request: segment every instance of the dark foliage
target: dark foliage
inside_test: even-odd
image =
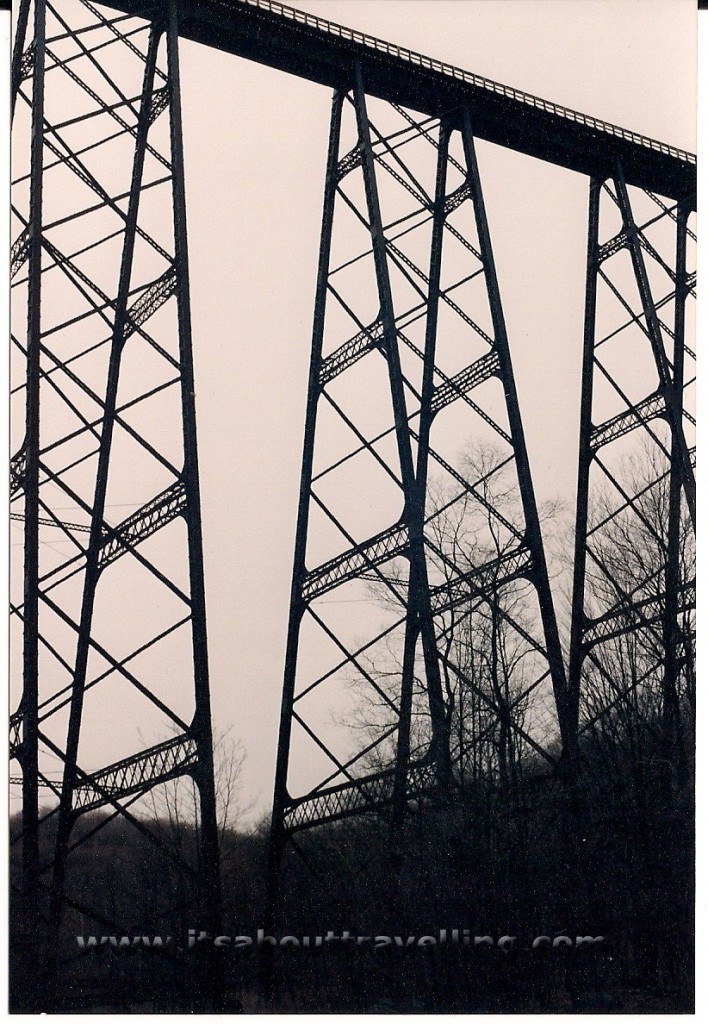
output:
[[[373,942],[327,941],[318,949],[262,947],[261,954],[231,945],[215,952],[209,943],[170,959],[153,949],[104,947],[65,964],[61,990],[48,995],[45,1009],[201,1009],[201,978],[217,969],[223,973],[223,1010],[306,1012],[525,1011],[608,1012],[689,1012],[692,1005],[693,890],[693,799],[689,785],[668,791],[659,758],[643,757],[641,785],[627,755],[619,772],[609,770],[615,759],[592,737],[586,741],[582,774],[574,785],[532,770],[514,791],[471,786],[458,804],[426,808],[413,815],[394,845],[386,822],[361,818],[323,827],[298,837],[302,858],[291,852],[284,865],[283,903],[275,937],[334,935],[417,937],[412,947],[373,949]],[[146,841],[116,818],[78,849],[70,880],[73,898],[89,897],[111,919],[127,922],[124,934],[183,938],[191,922],[161,913],[174,902],[176,881]],[[224,935],[256,937],[264,922],[263,883],[267,830],[264,825],[250,832],[226,830],[223,847]],[[22,907],[14,903],[11,916],[14,1009],[21,1009],[36,992],[37,968],[28,994],[28,964],[23,964]],[[100,934],[106,930],[71,911],[64,921],[64,953],[76,957],[76,935]],[[531,949],[534,938],[567,936],[571,945]],[[420,948],[418,936],[439,936],[447,928],[448,943]],[[470,947],[452,943],[452,929],[469,929]],[[603,944],[576,946],[577,936],[603,935]],[[81,821],[82,830],[94,829],[101,816],[92,814]],[[178,842],[193,845],[194,836],[186,825]],[[164,824],[165,836],[175,843],[174,822]],[[474,936],[490,936],[495,946],[486,941],[474,948]],[[516,936],[513,944],[498,948],[502,936]]]

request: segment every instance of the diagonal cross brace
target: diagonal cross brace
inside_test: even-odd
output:
[[[186,493],[184,483],[180,480],[166,489],[140,509],[106,534],[103,547],[99,556],[99,568],[104,568],[132,548],[184,512],[186,505]]]
[[[396,524],[361,545],[344,552],[307,574],[302,586],[302,595],[305,600],[311,600],[347,581],[361,576],[362,572],[369,568],[390,560],[395,557],[406,553],[408,549],[408,532],[404,525]]]
[[[74,790],[74,811],[82,813],[103,806],[113,799],[123,798],[138,793],[145,792],[157,785],[189,773],[197,762],[197,747],[195,741],[186,735],[181,735],[117,762],[83,778]]]
[[[533,559],[527,547],[518,547],[500,556],[472,569],[454,581],[444,583],[430,589],[432,613],[439,615],[474,597],[487,595],[495,589],[516,579],[528,577],[533,567]]]
[[[285,812],[285,826],[291,832],[371,811],[380,811],[391,807],[395,772],[390,770],[317,792],[293,801]],[[406,778],[406,800],[418,802],[435,797],[437,790],[436,768],[434,764],[410,765]]]

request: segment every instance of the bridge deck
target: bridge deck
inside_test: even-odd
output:
[[[180,33],[184,37],[337,89],[351,86],[355,61],[360,60],[368,93],[433,117],[464,105],[470,109],[477,137],[591,176],[605,177],[612,173],[616,156],[621,157],[627,182],[675,200],[693,196],[696,188],[696,159],[694,155],[422,55],[269,0],[180,0]],[[110,6],[139,15],[162,8],[164,0],[157,0],[147,9],[144,0],[108,0]]]

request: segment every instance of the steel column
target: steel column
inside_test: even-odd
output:
[[[200,842],[200,914],[207,930],[214,934],[220,930],[221,889],[214,773],[213,740],[209,678],[202,527],[197,440],[196,403],[193,363],[182,123],[178,34],[178,9],[176,0],[170,0],[170,13],[167,34],[167,60],[171,94],[170,111],[170,133],[172,162],[176,284],[184,459],[185,515],[187,530],[194,679],[195,711],[190,731],[194,737],[199,753],[195,778],[199,790],[201,819]]]
[[[122,355],[124,347],[129,288],[132,274],[148,128],[157,52],[161,30],[152,28],[143,81],[131,183],[115,309],[115,318],[108,371],[101,437],[86,563],[66,747],[55,855],[51,915],[57,930],[60,922],[68,841],[74,820],[73,795],[77,785],[76,767],[96,590],[100,573],[99,558],[102,546],[106,495]]]
[[[24,893],[30,917],[30,929],[38,924],[37,912],[39,855],[38,838],[39,794],[38,740],[39,558],[39,476],[41,311],[44,126],[44,64],[45,12],[42,4],[36,3],[34,9],[34,33],[35,73],[33,79],[32,99],[30,203],[28,233],[27,388],[26,404],[25,463],[22,485],[24,492],[24,558],[25,562],[24,595],[25,600],[22,710],[23,846]],[[28,16],[28,3],[23,3],[18,27],[24,37]]]
[[[472,127],[469,111],[465,111],[463,141],[479,236],[493,323],[495,348],[499,355],[508,415],[525,521],[525,540],[533,559],[532,577],[537,591],[545,638],[547,654],[565,755],[572,761],[576,756],[574,729],[569,727],[567,707],[567,684],[558,630],[550,587],[540,524],[516,389],[489,230],[474,146]]]
[[[267,889],[268,927],[273,927],[278,886],[278,876],[285,837],[283,821],[288,794],[287,784],[294,690],[300,627],[305,608],[301,589],[306,575],[305,557],[310,507],[310,495],[319,391],[319,378],[324,330],[329,264],[337,180],[336,175],[344,94],[335,92],[332,101],[317,281],[316,288],[300,487],[289,617],[275,777],[275,783],[267,871]]]
[[[449,754],[440,670],[432,626],[429,592],[423,545],[424,498],[428,452],[428,443],[423,431],[425,425],[421,421],[421,436],[418,440],[418,469],[423,471],[416,481],[408,424],[389,271],[366,104],[366,98],[361,68],[357,65],[354,98],[364,181],[387,361],[404,499],[403,520],[406,524],[409,542],[410,575],[401,685],[401,699],[393,799],[393,813],[398,823],[404,818],[406,801],[406,779],[410,761],[410,718],[412,707],[415,649],[419,636],[423,646],[433,734],[431,753],[443,781],[447,779]],[[426,337],[426,363],[430,361],[434,336],[431,332]],[[429,386],[430,368],[424,365],[424,386]],[[439,256],[434,265],[439,278]],[[428,297],[434,294],[431,286]]]
[[[571,632],[568,679],[569,687],[569,713],[572,713],[571,728],[577,732],[578,723],[582,662],[584,658],[583,638],[584,622],[584,597],[586,562],[586,537],[588,526],[588,510],[591,460],[592,407],[594,372],[594,355],[597,288],[597,259],[601,182],[593,179],[590,183],[589,198],[583,350],[582,362],[578,478],[576,495],[575,538],[573,568],[573,584],[571,614]]]
[[[681,640],[678,629],[679,591],[681,584],[681,542],[682,520],[681,499],[683,480],[683,448],[674,428],[672,432],[669,480],[666,564],[665,569],[665,604],[663,624],[664,665],[663,704],[664,757],[666,762],[669,787],[671,786],[671,769],[675,766],[682,781],[686,780],[678,688],[679,676],[678,650]],[[686,280],[686,250],[688,211],[682,205],[677,212],[676,249],[676,288],[672,369],[673,408],[683,409],[686,302],[688,291]]]

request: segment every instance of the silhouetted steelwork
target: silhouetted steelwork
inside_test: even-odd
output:
[[[24,595],[13,599],[13,619],[23,634],[23,690],[11,723],[11,752],[22,766],[24,897],[31,920],[48,917],[55,935],[65,905],[105,924],[105,910],[77,896],[67,875],[73,851],[118,816],[132,825],[183,874],[178,901],[211,930],[219,921],[219,875],[213,770],[188,279],[176,11],[167,4],[152,21],[108,13],[91,3],[24,3],[19,12],[13,67],[15,138],[13,166],[13,408],[16,437],[23,437],[11,467],[12,517],[24,524]],[[198,861],[167,847],[150,820],[150,791],[181,776],[191,778],[198,791]],[[88,765],[80,750],[88,740],[90,749],[124,750],[125,755],[103,766]],[[111,812],[76,838],[74,828],[82,813],[104,807]],[[40,811],[40,784],[54,800]],[[161,740],[146,748],[140,730]],[[31,136],[29,166],[21,145]]]
[[[689,225],[691,199],[666,200],[645,189],[629,192],[619,160],[612,178],[590,182],[588,259],[570,669],[571,700],[582,743],[594,732],[611,731],[629,708],[659,702],[664,725],[664,758],[668,769],[680,770],[690,752],[682,749],[682,711],[690,706],[695,678],[694,648],[695,570],[695,420],[690,410],[695,407],[695,347],[687,332],[686,302],[695,299],[695,234]]]
[[[282,851],[299,831],[370,812],[399,828],[410,811],[455,800],[470,779],[510,788],[521,765],[578,763],[585,734],[608,721],[625,698],[661,696],[667,764],[680,764],[682,702],[691,683],[695,491],[686,358],[693,359],[684,306],[696,287],[689,218],[695,207],[695,156],[661,143],[269,0],[93,4],[90,0],[22,0],[12,68],[14,124],[13,405],[16,450],[11,463],[12,518],[24,524],[23,595],[13,597],[13,625],[23,649],[23,691],[9,728],[11,751],[22,767],[24,896],[29,924],[48,914],[56,931],[63,907],[108,924],[104,909],[84,905],[71,890],[71,853],[118,816],[134,827],[185,880],[179,901],[197,908],[189,924],[215,929],[219,918],[219,879],[190,323],[178,51],[179,35],[309,78],[334,89],[328,153],[269,863],[270,898],[275,899]],[[590,220],[572,631],[566,676],[509,350],[497,273],[475,147],[481,138],[590,176]],[[192,864],[165,843],[145,810],[149,793],[179,778],[192,778],[198,789],[199,855]],[[641,632],[644,655],[629,686],[618,686],[615,661]],[[102,766],[81,760],[90,731],[108,736],[114,755]],[[75,838],[78,817],[102,807],[112,812]],[[137,723],[154,731],[156,743],[137,743]],[[40,785],[56,802],[40,817]],[[50,859],[39,853],[49,832],[56,842]]]
[[[612,175],[615,156],[621,157],[627,182],[674,198],[695,193],[695,156],[672,146],[451,65],[272,0],[201,0],[181,4],[180,33],[186,38],[292,73],[336,90],[349,90],[359,65],[365,80],[368,95],[433,116],[452,111],[453,124],[459,131],[464,108],[474,109],[474,136],[594,177]],[[161,1],[144,3],[139,0],[117,0],[112,6],[138,15],[161,9]]]
[[[455,687],[462,681],[489,713],[482,729],[493,732],[503,720],[517,739],[517,758],[539,757],[554,765],[559,723],[562,732],[566,683],[476,158],[470,113],[420,120],[398,106],[368,100],[361,70],[351,90],[334,94],[301,487],[273,822],[273,861],[290,835],[301,829],[373,810],[401,821],[410,804],[450,800],[461,784],[467,750],[482,738],[478,731],[460,745],[451,734]],[[461,622],[491,613],[524,645],[528,668],[524,686],[505,696],[482,685],[461,663],[457,632]],[[365,689],[380,706],[358,747],[349,733],[336,735],[326,714],[356,715],[350,692]],[[378,616],[353,619],[342,606],[373,601],[381,607]],[[478,513],[474,538],[461,535]],[[474,446],[482,446],[482,463],[474,466]]]

